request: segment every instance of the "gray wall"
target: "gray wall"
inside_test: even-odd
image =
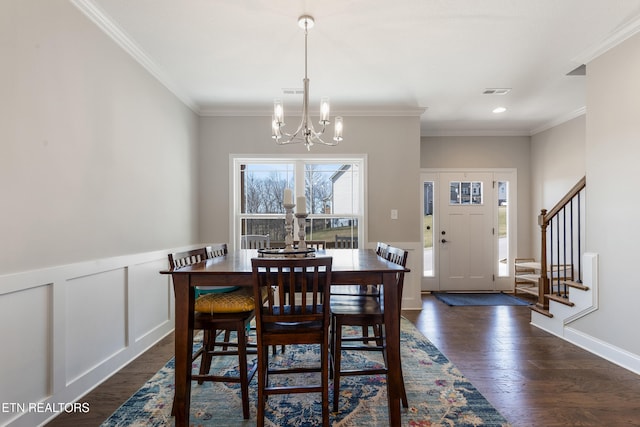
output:
[[[521,257],[531,256],[531,247],[529,225],[532,221],[530,205],[531,170],[530,157],[530,137],[524,136],[480,136],[476,137],[464,136],[445,136],[441,137],[421,137],[421,168],[441,169],[452,168],[467,168],[471,169],[484,168],[513,168],[517,170],[518,190],[518,247],[516,256]]]
[[[0,212],[0,274],[110,256],[133,253],[188,244],[196,240],[197,183],[195,179],[195,155],[198,117],[109,38],[68,1],[21,0],[0,2],[0,55],[3,59],[0,69],[0,139],[3,148],[0,157],[0,193],[3,197]]]
[[[230,183],[229,154],[278,156],[296,154],[312,156],[334,154],[367,154],[368,178],[366,184],[368,195],[367,215],[368,219],[367,237],[369,241],[420,242],[419,169],[420,142],[418,117],[345,117],[344,141],[337,147],[313,146],[310,153],[301,145],[277,146],[270,137],[270,117],[203,117],[200,122],[199,174],[200,190],[199,228],[204,241],[229,241],[229,191]],[[399,210],[399,220],[390,220],[390,209]],[[291,117],[288,122],[295,123],[297,118]]]
[[[586,202],[587,220],[586,238],[588,251],[600,253],[599,276],[599,310],[587,317],[579,320],[574,326],[578,330],[635,355],[640,355],[640,343],[636,326],[640,321],[638,302],[640,298],[640,289],[634,266],[638,264],[638,245],[640,234],[637,191],[640,174],[638,163],[640,156],[640,78],[640,34],[636,35],[587,64],[586,173],[587,185]]]
[[[536,219],[542,209],[552,209],[564,196],[585,174],[585,128],[586,116],[582,115],[572,120],[532,136],[531,152],[532,174],[531,199],[532,215],[533,221],[529,224],[533,254],[536,259],[540,259],[540,228],[537,223]]]

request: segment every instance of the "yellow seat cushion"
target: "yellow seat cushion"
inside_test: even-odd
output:
[[[195,312],[212,314],[217,313],[235,313],[251,311],[255,309],[255,302],[253,296],[253,292],[252,288],[243,288],[235,291],[223,293],[211,293],[203,295],[197,298],[195,302]],[[267,296],[264,294],[263,299]]]

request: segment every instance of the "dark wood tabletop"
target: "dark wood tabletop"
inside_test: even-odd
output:
[[[178,269],[160,272],[172,275],[175,294],[175,423],[176,427],[189,425],[189,418],[191,370],[191,354],[193,342],[193,334],[194,286],[252,286],[251,259],[258,256],[257,250],[237,250],[223,257],[218,257]],[[385,331],[387,346],[387,360],[388,368],[387,385],[389,412],[389,426],[401,425],[400,400],[401,387],[400,352],[400,317],[401,303],[398,293],[396,277],[398,272],[410,270],[379,257],[374,250],[364,249],[332,249],[317,252],[315,256],[329,256],[333,257],[332,280],[335,284],[345,285],[362,284],[382,284],[385,304]]]

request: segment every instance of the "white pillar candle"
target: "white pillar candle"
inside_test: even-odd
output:
[[[298,213],[302,214],[306,213],[306,200],[305,196],[298,196],[297,199],[296,213]]]
[[[285,205],[289,205],[293,204],[293,199],[292,190],[289,188],[285,188],[284,191],[284,203]]]

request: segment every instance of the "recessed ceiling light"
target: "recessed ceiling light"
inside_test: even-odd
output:
[[[505,112],[507,109],[504,107],[496,107],[493,111],[493,113],[497,114]]]

